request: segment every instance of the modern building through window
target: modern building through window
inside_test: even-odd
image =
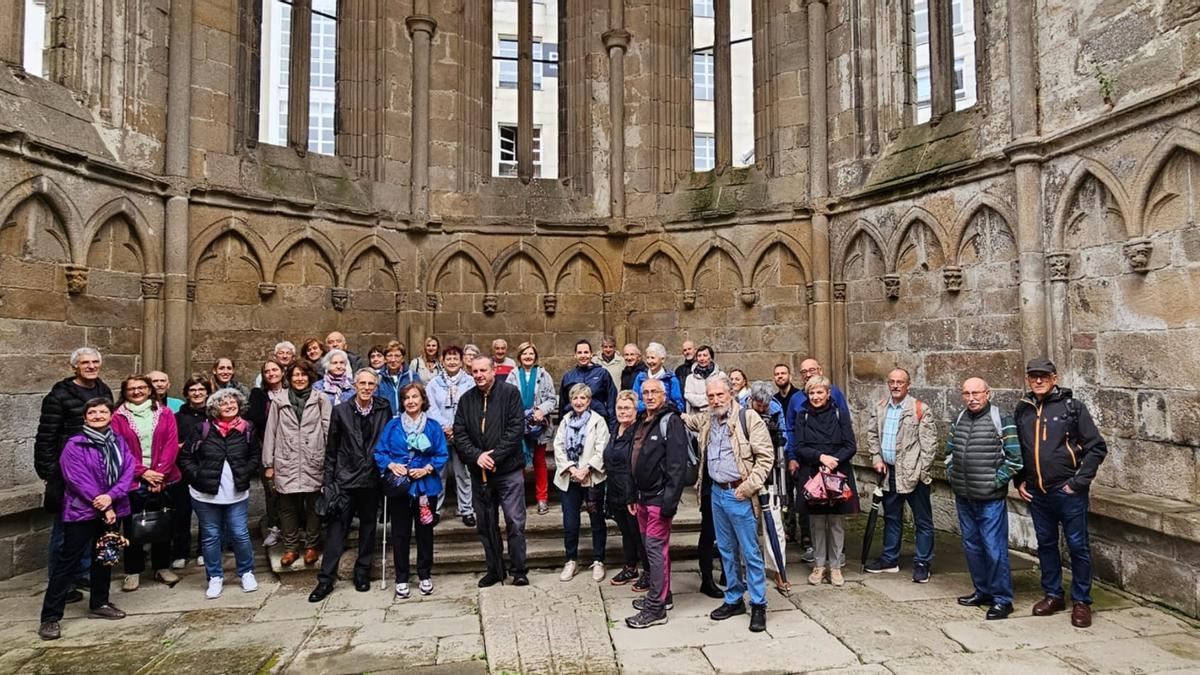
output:
[[[495,177],[518,177],[519,153],[518,142],[521,125],[519,100],[523,87],[529,87],[532,93],[531,128],[533,178],[557,178],[559,149],[559,53],[557,0],[491,0],[493,4],[492,23],[492,57],[493,61],[492,112],[494,123],[492,138],[492,172]],[[520,81],[520,34],[518,17],[521,3],[527,3],[532,16],[530,53],[532,62],[531,81],[527,84]]]
[[[289,123],[288,114],[290,96],[304,95],[308,107],[307,151],[330,155],[335,153],[336,70],[337,58],[337,0],[312,0],[309,54],[309,80],[305,89],[293,93],[290,74],[292,56],[293,0],[264,0],[260,50],[261,65],[259,142],[287,146]]]
[[[46,0],[24,0],[25,6],[24,10],[23,51],[22,62],[25,72],[36,76],[45,77],[46,73],[44,66],[44,53],[46,38]]]
[[[976,104],[977,96],[974,18],[974,0],[953,0],[951,8],[953,41],[955,110],[963,110]],[[932,103],[931,62],[928,0],[913,0],[914,68],[916,113],[915,120],[918,124],[928,122],[932,116]]]
[[[728,4],[729,18],[728,61],[723,63],[718,51],[714,2],[693,1],[692,44],[694,151],[694,171],[713,170],[717,161],[717,146],[723,139],[717,121],[718,106],[728,107],[731,121],[729,134],[732,151],[725,161],[735,166],[746,166],[753,164],[755,156],[753,22],[750,0],[730,0]],[[731,85],[727,101],[717,87],[717,73],[728,68]]]

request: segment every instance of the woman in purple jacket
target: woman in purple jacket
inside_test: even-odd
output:
[[[134,375],[125,378],[121,386],[120,400],[111,422],[113,433],[121,439],[134,458],[134,479],[131,486],[130,499],[131,511],[135,513],[171,505],[173,492],[180,481],[180,472],[176,464],[179,448],[178,431],[175,416],[167,406],[160,404],[151,396],[152,388],[146,375]],[[121,590],[128,592],[138,590],[141,573],[145,570],[144,542],[133,539],[131,521],[126,520],[125,525],[130,543],[124,554],[124,579]],[[155,579],[172,588],[180,579],[171,569],[171,540],[150,542],[152,565]]]
[[[110,424],[114,408],[113,403],[106,398],[94,398],[84,404],[84,426],[79,434],[71,437],[64,446],[59,460],[66,488],[61,515],[64,526],[64,541],[58,553],[59,557],[45,594],[38,633],[43,640],[57,639],[61,636],[60,622],[73,576],[84,555],[91,555],[92,543],[108,529],[115,527],[118,518],[130,515],[128,491],[133,478],[136,461],[124,444],[112,431]],[[90,567],[90,607],[87,618],[121,620],[126,614],[109,603],[110,566],[97,563]]]

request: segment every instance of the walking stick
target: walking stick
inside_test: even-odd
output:
[[[383,503],[384,507],[383,522],[382,547],[381,556],[381,590],[386,590],[387,586],[386,577],[386,568],[387,552],[386,545],[388,512],[388,498],[385,493]]]

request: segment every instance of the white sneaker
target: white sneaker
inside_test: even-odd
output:
[[[179,570],[180,569],[185,569],[187,561],[186,558],[179,558],[172,561],[171,565],[171,569]]]
[[[570,560],[565,563],[561,574],[560,575],[560,581],[567,582],[571,580],[577,573],[577,561],[573,560]]]
[[[247,572],[241,576],[241,582],[243,591],[248,593],[256,591],[259,588],[258,583],[252,572]]]
[[[264,546],[268,547],[273,546],[278,542],[280,532],[278,527],[270,527],[266,536],[264,539]]]
[[[140,583],[140,575],[136,574],[128,574],[124,577],[121,590],[124,592],[130,592],[138,590]]]
[[[410,591],[408,583],[397,583],[395,587],[395,599],[406,599],[410,597]]]
[[[204,567],[205,565],[204,557],[201,555],[196,558],[196,566],[199,567]]]
[[[594,561],[591,566],[592,570],[592,577],[593,581],[600,582],[605,578],[605,567],[602,561]]]
[[[421,579],[418,584],[418,588],[422,595],[429,595],[433,593],[434,588],[433,583],[431,579]]]
[[[211,599],[216,599],[221,595],[223,588],[223,577],[214,577],[209,579],[208,588],[206,592],[206,598]]]

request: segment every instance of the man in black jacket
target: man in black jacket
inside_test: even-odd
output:
[[[37,475],[45,482],[44,509],[53,514],[53,524],[50,537],[48,559],[48,574],[52,577],[64,534],[61,513],[64,494],[64,481],[59,463],[61,452],[67,440],[82,430],[85,402],[93,398],[113,398],[111,390],[100,378],[102,358],[98,350],[88,347],[81,347],[71,352],[70,363],[76,374],[56,383],[43,399],[34,445],[34,464]],[[86,588],[91,556],[84,556],[79,576]],[[78,601],[83,597],[77,589],[68,594],[68,602]]]
[[[669,402],[661,380],[647,378],[642,385],[642,397],[646,407],[645,420],[636,430],[631,458],[631,470],[637,493],[636,515],[643,538],[649,570],[647,595],[633,603],[639,613],[626,619],[626,624],[632,628],[645,628],[667,622],[666,610],[671,607],[669,544],[672,520],[676,513],[686,479],[688,461],[689,435],[681,419]]]
[[[1084,628],[1091,625],[1091,602],[1092,568],[1087,523],[1090,485],[1107,453],[1107,448],[1085,404],[1073,398],[1071,390],[1057,386],[1058,377],[1054,363],[1046,357],[1029,360],[1025,377],[1031,390],[1016,405],[1014,416],[1023,457],[1023,467],[1014,480],[1021,497],[1028,502],[1037,540],[1044,598],[1033,606],[1033,615],[1044,616],[1065,609],[1059,541],[1060,526],[1070,552],[1072,571],[1071,598],[1073,603],[1071,621],[1074,626]]]
[[[525,424],[521,394],[517,387],[496,380],[496,371],[491,358],[481,356],[471,361],[470,368],[476,386],[462,395],[454,418],[453,439],[458,457],[470,468],[477,531],[484,548],[488,572],[478,583],[481,588],[503,582],[506,576],[497,507],[503,510],[508,536],[508,550],[514,585],[527,586],[525,527],[524,458],[521,442]]]
[[[325,514],[326,524],[325,548],[316,587],[309,596],[309,602],[320,602],[332,592],[347,533],[355,516],[359,519],[358,551],[353,578],[355,589],[361,593],[370,590],[369,578],[376,536],[376,515],[380,495],[374,449],[384,428],[392,418],[390,406],[386,399],[374,395],[378,387],[379,375],[368,367],[357,371],[354,383],[356,396],[334,407],[330,420],[324,469],[322,503],[329,505],[330,511]]]

